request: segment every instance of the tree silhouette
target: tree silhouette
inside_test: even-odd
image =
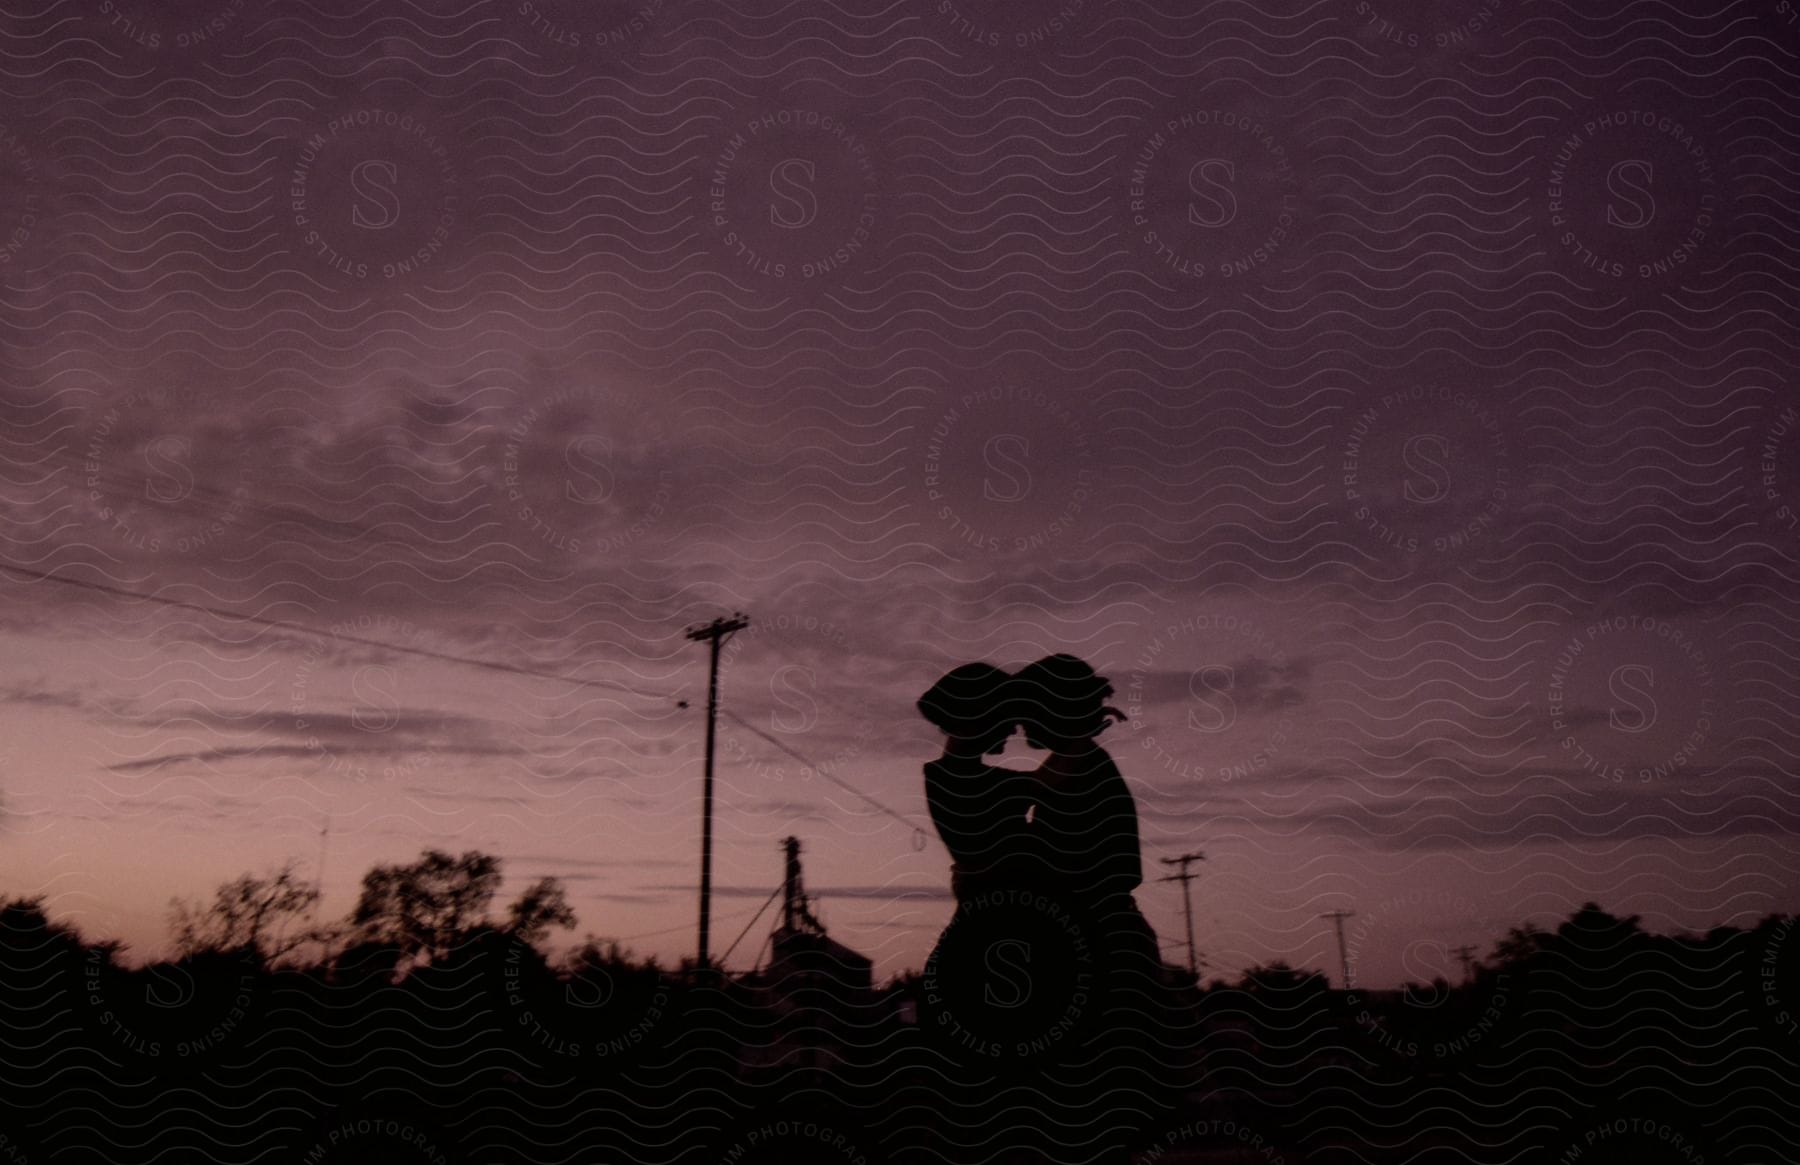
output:
[[[494,1082],[521,1095],[582,1097],[564,1136],[621,1143],[636,1111],[662,1111],[692,1089],[696,1062],[718,1063],[717,1096],[748,1109],[756,1131],[793,1116],[796,1096],[876,1117],[870,1145],[905,1147],[908,1160],[982,1160],[937,1138],[1013,1136],[1012,1119],[976,1086],[951,1082],[916,1020],[929,979],[906,971],[869,997],[807,1004],[769,976],[726,977],[698,993],[613,940],[592,936],[557,959],[544,957],[543,936],[574,919],[559,882],[545,877],[503,900],[498,858],[424,851],[416,861],[371,869],[356,913],[338,927],[346,948],[272,968],[258,952],[283,949],[286,924],[314,901],[290,870],[236,879],[184,910],[183,957],[128,966],[116,941],[91,939],[47,916],[41,898],[0,898],[0,1139],[52,1130],[73,1148],[56,1159],[118,1160],[92,1130],[132,1128],[145,1144],[190,1136],[197,1120],[268,1144],[293,1135],[293,1109],[271,1103],[271,1079],[303,1086],[321,1110],[325,1137],[373,1094],[390,1121],[394,1095],[431,1094],[431,1111],[406,1117],[417,1129],[465,1112],[493,1122]],[[1513,1084],[1553,1073],[1562,1117],[1535,1125],[1512,1159],[1599,1161],[1630,1148],[1640,1160],[1675,1160],[1668,1143],[1621,1135],[1587,1143],[1586,1132],[1642,1116],[1701,1145],[1739,1128],[1732,1112],[1768,1112],[1769,1097],[1789,1095],[1800,995],[1800,921],[1772,914],[1751,930],[1719,925],[1703,935],[1657,934],[1589,903],[1549,927],[1515,926],[1471,980],[1392,991],[1332,991],[1316,969],[1260,964],[1171,1008],[1159,1046],[1182,1058],[1190,1030],[1205,1063],[1167,1058],[1157,1070],[1194,1082],[1174,1111],[1123,1116],[1095,1136],[1161,1135],[1155,1161],[1366,1161],[1368,1144],[1419,1142],[1418,1159],[1483,1160],[1493,1112],[1534,1103]],[[1035,1160],[1073,1160],[1062,1122],[1020,1109]],[[117,1099],[67,1082],[85,1064],[103,1064],[122,1090]],[[1057,1116],[1080,1109],[1083,1084],[1073,1077],[1043,1085]],[[496,1118],[510,1135],[524,1135],[537,1110]],[[1716,1152],[1708,1145],[1705,1161],[1767,1161],[1767,1154]],[[1266,1138],[1254,1152],[1225,1129]],[[1645,1083],[1677,1091],[1647,1103]],[[1147,1095],[1132,1078],[1116,1086]]]
[[[594,968],[640,968],[654,972],[660,970],[658,959],[654,956],[639,961],[618,939],[598,936],[589,933],[581,945],[569,951],[560,964],[561,973],[577,976]]]
[[[1329,989],[1324,976],[1317,971],[1296,969],[1282,960],[1270,964],[1253,966],[1245,971],[1239,980],[1238,989],[1252,994],[1281,995],[1292,993],[1295,997],[1323,994]]]
[[[540,941],[552,926],[574,926],[575,919],[559,880],[548,876],[535,882],[509,907],[507,924],[497,927],[486,914],[502,879],[500,859],[477,851],[466,851],[457,858],[438,850],[427,850],[412,864],[376,866],[365,875],[359,900],[350,921],[359,945],[392,948],[400,960],[414,965],[442,961],[452,950],[483,932],[496,932],[526,942]]]
[[[505,929],[510,935],[520,941],[534,945],[543,939],[552,927],[569,928],[576,924],[577,918],[567,901],[561,882],[553,877],[543,877],[528,887],[508,909],[508,923]]]
[[[1526,963],[1539,953],[1550,938],[1549,934],[1531,922],[1509,928],[1506,936],[1496,942],[1490,957],[1494,962],[1502,966],[1516,965]]]
[[[184,957],[211,952],[252,951],[262,961],[272,961],[319,937],[319,932],[305,927],[285,934],[285,926],[310,911],[320,899],[319,887],[299,880],[292,862],[263,878],[246,874],[217,888],[212,905],[204,906],[195,900],[170,899],[169,918],[177,952]]]

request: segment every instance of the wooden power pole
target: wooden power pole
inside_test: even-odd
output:
[[[702,972],[709,968],[710,910],[716,722],[720,650],[722,642],[732,634],[748,625],[748,617],[739,612],[728,618],[716,617],[711,622],[689,629],[685,638],[709,643],[709,673],[703,793],[703,828],[698,932],[698,970]]]
[[[1162,864],[1180,866],[1180,872],[1163,877],[1159,881],[1178,881],[1182,884],[1190,971],[1198,982],[1197,956],[1193,925],[1190,883],[1198,876],[1190,872],[1189,867],[1193,862],[1206,860],[1203,853],[1197,851],[1170,858],[1161,858]]]

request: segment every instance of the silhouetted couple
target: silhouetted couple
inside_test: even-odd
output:
[[[1097,738],[1121,713],[1104,703],[1114,689],[1076,656],[1058,653],[1009,674],[987,663],[970,663],[950,671],[919,700],[920,713],[946,734],[944,755],[925,766],[926,795],[933,821],[952,858],[952,889],[959,902],[991,889],[1030,888],[1075,902],[1087,912],[1128,915],[1153,950],[1155,938],[1130,897],[1142,880],[1136,805],[1118,769]],[[1050,752],[1038,770],[1026,772],[990,765],[987,760],[1021,730],[1028,746]]]
[[[1060,1160],[1085,1136],[1091,1147],[1120,1144],[1116,1134],[1103,1134],[1105,1094],[1127,1095],[1155,1074],[1148,1047],[1155,1039],[1161,960],[1156,935],[1137,908],[1133,893],[1142,880],[1136,804],[1114,761],[1097,739],[1122,713],[1106,704],[1114,688],[1082,659],[1056,653],[1010,674],[988,663],[967,663],[948,672],[918,702],[920,713],[946,735],[943,755],[923,767],[932,820],[951,857],[956,913],[937,943],[922,980],[921,1020],[929,1038],[960,1060],[1042,1088],[1038,1131],[1048,1143],[1032,1160]],[[1049,754],[1035,771],[1014,770],[989,763],[1019,731],[1029,746]],[[969,1129],[978,1144],[1021,1143],[1001,1129]],[[1011,1121],[1010,1110],[999,1100],[979,1121]]]

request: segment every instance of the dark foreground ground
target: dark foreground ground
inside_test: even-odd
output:
[[[1800,1008],[1793,918],[1684,938],[1659,938],[1593,908],[1551,933],[1515,934],[1461,987],[1440,982],[1382,994],[1333,991],[1317,975],[1262,967],[1235,984],[1199,988],[1170,972],[1154,1001],[1084,994],[1085,1016],[1042,981],[1028,1005],[988,994],[1006,1019],[1064,1032],[996,1049],[979,1035],[1021,1036],[976,1013],[946,1024],[926,976],[859,992],[814,971],[710,982],[620,960],[552,970],[532,946],[495,932],[470,936],[440,963],[399,975],[394,953],[374,946],[334,953],[327,965],[270,971],[253,952],[219,952],[135,970],[19,903],[3,910],[0,1162],[817,1162],[1340,1162],[1769,1163],[1800,1160]],[[1132,1036],[1125,1018],[1155,1008]]]

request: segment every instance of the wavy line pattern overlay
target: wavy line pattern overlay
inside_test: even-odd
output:
[[[0,0],[0,697],[0,1161],[863,1162],[1774,1162],[1800,1159],[1796,833],[1800,834],[1800,401],[1793,296],[1800,287],[1800,5],[1790,0],[1041,0]],[[1109,924],[1018,902],[958,910],[920,774],[941,743],[913,703],[949,667],[976,658],[1011,668],[1057,651],[1090,660],[1126,718],[1102,736],[1136,801],[1146,915],[1166,965],[1142,985],[1093,961]],[[167,905],[283,863],[308,888],[253,945],[174,958]],[[494,854],[505,866],[397,955],[352,914],[425,909],[378,878],[429,852]],[[739,609],[750,624],[720,644],[710,951],[729,979],[675,973],[694,953],[708,653],[686,631]],[[818,967],[784,978],[769,926],[792,835],[827,953],[871,984],[838,993]],[[1043,756],[1015,737],[997,763],[1032,768]],[[974,997],[936,993],[955,974],[986,975]],[[1006,1013],[986,1034],[959,1006]]]

